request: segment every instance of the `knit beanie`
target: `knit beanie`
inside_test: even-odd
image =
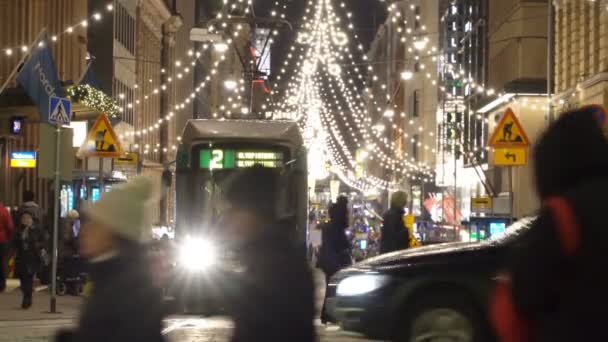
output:
[[[153,193],[154,185],[152,179],[145,177],[136,177],[128,182],[114,187],[111,192],[104,193],[101,197],[100,200],[84,209],[86,215],[92,220],[100,223],[111,229],[113,233],[124,239],[135,242],[143,243],[151,239],[151,228],[152,223],[150,210],[154,199]]]

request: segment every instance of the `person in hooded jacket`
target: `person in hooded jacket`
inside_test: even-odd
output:
[[[22,294],[22,308],[27,309],[31,307],[33,299],[33,289],[34,275],[39,271],[42,266],[44,258],[49,255],[46,249],[48,238],[45,233],[35,221],[29,212],[26,212],[21,215],[21,221],[14,235],[15,263],[15,269],[20,281],[20,287]]]
[[[154,286],[145,243],[151,239],[151,224],[149,212],[153,203],[153,181],[144,177],[137,177],[125,184],[114,187],[111,192],[104,193],[100,200],[82,212],[82,222],[80,236],[80,252],[89,262],[88,271],[94,285],[92,292],[85,304],[75,329],[62,331],[56,336],[56,341],[85,342],[151,342],[164,341],[161,331],[163,318],[165,311],[161,304],[161,290]]]
[[[383,224],[381,228],[380,247],[380,253],[383,254],[405,249],[409,247],[410,243],[409,232],[405,226],[404,219],[405,211],[404,209],[407,204],[407,194],[402,191],[396,191],[391,197],[390,209],[385,214],[383,217]]]
[[[605,326],[605,309],[608,305],[608,278],[601,274],[608,266],[605,250],[608,245],[608,232],[606,225],[604,194],[608,193],[608,145],[601,128],[606,117],[601,108],[593,106],[562,114],[539,139],[534,149],[534,173],[537,191],[542,203],[540,214],[529,230],[525,232],[520,242],[516,245],[506,273],[501,277],[493,300],[492,313],[497,332],[502,341],[552,341],[608,341],[608,331]]]
[[[351,264],[351,246],[346,235],[346,230],[348,226],[348,201],[346,197],[340,195],[335,204],[330,205],[328,212],[330,220],[322,225],[322,241],[320,253],[319,264],[325,275],[326,285],[326,295],[330,278],[341,269]],[[321,314],[321,320],[324,324],[330,322],[331,320],[326,311],[326,307],[325,298]]]
[[[29,190],[23,191],[23,199],[24,203],[20,206],[17,215],[17,221],[15,225],[18,225],[21,219],[21,216],[25,213],[29,213],[33,219],[35,224],[39,225],[43,228],[44,211],[35,201],[35,193]]]
[[[275,170],[257,166],[237,171],[226,184],[224,193],[228,208],[224,210],[222,229],[224,238],[231,243],[238,261],[243,268],[243,273],[226,274],[226,283],[219,286],[224,292],[224,304],[229,315],[234,320],[234,330],[231,342],[263,341],[268,342],[316,342],[314,324],[314,287],[312,273],[306,259],[305,244],[300,248],[294,241],[293,236],[296,231],[295,224],[281,219],[277,207],[279,203],[279,175]]]

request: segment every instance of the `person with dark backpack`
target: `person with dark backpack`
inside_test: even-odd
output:
[[[227,271],[224,276],[219,277],[215,286],[221,290],[221,299],[228,315],[234,321],[234,330],[230,341],[237,342],[264,341],[269,342],[313,342],[317,340],[314,325],[314,286],[313,277],[305,253],[306,245],[294,240],[295,223],[290,220],[289,213],[281,212],[281,181],[283,176],[276,170],[257,165],[237,171],[224,183],[224,198],[227,205],[220,224],[222,237],[227,243],[226,248],[234,251],[235,260],[242,268],[241,272]]]
[[[348,226],[348,201],[346,197],[340,195],[335,204],[331,204],[328,210],[330,220],[322,225],[322,240],[319,258],[318,265],[325,274],[326,285],[326,289],[331,277],[341,269],[351,264],[351,255],[350,244],[346,235],[346,230]],[[325,299],[321,314],[321,320],[323,324],[331,322],[331,317],[326,313]]]
[[[405,225],[404,219],[405,213],[405,207],[407,204],[407,194],[402,191],[396,191],[391,197],[390,206],[389,210],[384,215],[381,229],[380,246],[380,253],[382,254],[407,249],[410,245],[410,239],[408,230]]]
[[[45,222],[44,221],[44,212],[42,208],[35,202],[35,195],[33,191],[26,190],[23,194],[23,204],[19,208],[17,216],[18,221],[20,221],[23,214],[26,213],[30,214],[30,215],[34,221],[34,224],[42,226]]]
[[[20,280],[20,288],[23,295],[21,305],[23,309],[27,309],[31,307],[33,299],[33,292],[34,276],[41,268],[44,263],[48,258],[50,254],[46,248],[48,237],[38,223],[34,220],[29,212],[24,212],[21,216],[21,221],[14,234],[15,264],[16,272]]]
[[[607,115],[600,107],[592,106],[562,114],[540,138],[534,150],[534,173],[537,191],[542,203],[540,214],[532,226],[516,245],[505,272],[498,277],[499,281],[492,302],[492,317],[499,339],[506,342],[547,341],[608,341],[608,331],[605,327],[605,309],[608,305],[608,278],[602,274],[608,267],[605,251],[608,244],[608,232],[606,225],[604,196],[608,191],[608,144],[602,130]]]

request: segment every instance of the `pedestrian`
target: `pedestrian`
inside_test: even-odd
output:
[[[24,212],[21,216],[21,220],[18,228],[14,236],[14,247],[16,252],[15,261],[16,272],[20,281],[20,288],[22,292],[22,308],[27,309],[31,307],[33,299],[33,289],[34,275],[39,272],[43,264],[48,262],[49,254],[47,250],[48,236],[38,223],[37,223],[29,212]]]
[[[68,213],[68,217],[60,221],[61,225],[60,226],[61,230],[58,237],[58,264],[57,277],[65,284],[67,292],[76,295],[79,293],[80,282],[75,280],[80,278],[80,274],[82,273],[82,269],[78,251],[78,241],[73,229],[73,220]]]
[[[314,287],[312,273],[306,259],[305,244],[298,248],[292,237],[296,230],[295,223],[283,218],[280,211],[279,181],[281,176],[274,170],[258,166],[241,170],[227,181],[224,194],[228,207],[224,213],[222,226],[226,241],[230,241],[239,263],[243,268],[242,272],[227,275],[226,284],[220,287],[225,291],[224,297],[227,310],[234,322],[234,331],[231,341],[236,342],[262,341],[267,342],[312,342],[316,340],[313,323],[314,317]]]
[[[161,333],[164,312],[162,308],[160,289],[154,287],[145,243],[151,239],[151,224],[149,212],[153,204],[153,181],[143,177],[137,177],[127,183],[113,188],[112,192],[105,193],[95,204],[83,210],[80,237],[80,252],[89,262],[89,274],[94,284],[92,292],[83,309],[77,327],[71,331],[63,331],[58,334],[57,341],[85,342],[152,342],[164,340]]]
[[[391,197],[390,208],[383,217],[383,223],[381,228],[380,247],[380,253],[382,254],[407,249],[410,245],[410,235],[404,221],[405,209],[404,209],[407,204],[407,194],[403,191],[396,191]]]
[[[14,228],[13,222],[11,214],[0,200],[0,292],[4,291],[6,287],[6,279],[8,268],[8,260],[10,243],[12,239]]]
[[[330,220],[322,225],[322,240],[319,261],[319,266],[323,271],[325,275],[326,285],[326,296],[330,278],[341,269],[351,264],[351,246],[346,235],[346,230],[348,227],[348,203],[346,197],[340,196],[335,204],[331,204],[328,210]],[[326,310],[326,298],[325,298],[321,314],[321,320],[324,325],[332,321]]]
[[[23,204],[19,208],[17,216],[18,221],[22,220],[21,217],[24,213],[29,213],[32,218],[36,224],[41,226],[45,223],[43,222],[44,216],[43,210],[35,201],[35,193],[29,190],[23,191]]]
[[[79,212],[76,210],[70,210],[67,215],[67,220],[73,233],[73,237],[76,239],[78,238],[80,231],[80,221]]]
[[[539,216],[514,247],[512,256],[508,262],[506,271],[501,277],[493,301],[493,318],[498,334],[502,341],[608,341],[608,331],[605,327],[605,309],[608,305],[608,278],[601,275],[608,265],[605,251],[608,244],[608,233],[606,229],[605,204],[603,196],[608,192],[608,144],[601,130],[607,116],[600,107],[591,106],[563,114],[541,136],[534,149],[534,174],[537,192],[542,204]]]

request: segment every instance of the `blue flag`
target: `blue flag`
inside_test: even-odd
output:
[[[37,105],[40,116],[41,122],[48,122],[50,100],[50,96],[66,97],[60,83],[55,65],[46,35],[41,41],[42,45],[34,47],[28,59],[23,65],[16,79],[26,92],[34,103]]]
[[[95,76],[92,65],[93,61],[91,61],[88,66],[80,82],[80,85],[88,85],[92,87],[97,89],[101,89],[98,81],[96,77]]]

